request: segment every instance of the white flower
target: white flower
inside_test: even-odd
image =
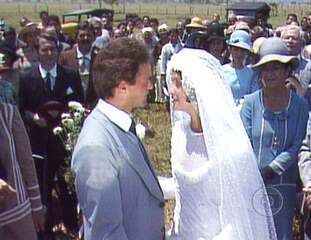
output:
[[[62,120],[62,125],[63,123],[64,127],[69,127],[73,126],[74,122],[74,120],[70,118],[66,118]]]
[[[83,113],[87,110],[83,107],[81,108],[76,109],[76,111],[80,113]]]
[[[68,113],[62,113],[61,117],[62,119],[69,118],[72,116]]]
[[[142,140],[143,140],[145,136],[146,128],[145,126],[139,123],[139,125],[138,123],[135,127],[137,136]]]
[[[63,130],[63,128],[59,126],[58,126],[54,128],[53,131],[54,135],[59,135]]]
[[[72,149],[70,144],[66,144],[65,147],[65,148],[67,151],[71,151]]]
[[[82,117],[82,113],[80,112],[76,112],[73,114],[75,119],[78,119]]]
[[[81,103],[75,101],[71,101],[68,103],[68,107],[73,110],[81,111],[81,112],[85,111],[85,110],[82,105]]]

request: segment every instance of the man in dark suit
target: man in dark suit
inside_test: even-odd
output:
[[[95,31],[92,25],[89,22],[85,21],[79,24],[76,35],[76,40],[77,44],[70,50],[65,51],[61,53],[59,61],[59,65],[67,66],[78,71],[79,71],[85,99],[85,105],[90,108],[94,106],[97,100],[97,96],[94,89],[92,73],[91,69],[98,50],[96,47],[92,47],[93,43],[95,40]]]
[[[47,214],[46,231],[52,236],[53,218],[51,214],[52,202],[52,198],[51,193],[55,176],[61,165],[64,164],[65,152],[63,144],[58,137],[54,135],[52,131],[53,127],[47,116],[40,114],[39,109],[48,102],[53,101],[57,101],[65,105],[72,100],[83,102],[83,95],[81,83],[79,75],[77,71],[67,69],[57,64],[59,53],[57,46],[57,40],[49,34],[44,33],[39,36],[37,44],[37,50],[39,58],[39,65],[35,65],[23,74],[20,78],[19,103],[21,114],[28,129],[33,155],[36,160],[36,164],[41,192],[43,201],[47,208]],[[75,202],[75,197],[69,194],[63,180],[63,176],[59,175],[60,196],[62,203],[64,214],[64,223],[68,229],[76,232],[78,227],[76,219]]]

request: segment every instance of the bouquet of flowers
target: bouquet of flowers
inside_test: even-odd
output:
[[[61,121],[60,125],[54,128],[53,131],[54,134],[60,137],[61,141],[62,141],[67,152],[67,156],[65,160],[65,166],[61,169],[68,187],[73,189],[74,178],[71,172],[70,167],[71,158],[73,153],[74,148],[78,138],[78,136],[81,130],[83,122],[90,111],[86,109],[78,102],[72,101],[68,103],[68,112],[62,113],[61,117]]]

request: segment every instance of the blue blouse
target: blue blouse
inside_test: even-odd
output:
[[[260,169],[268,165],[280,176],[283,176],[280,183],[296,183],[297,171],[297,155],[306,133],[306,129],[308,118],[308,104],[306,100],[295,93],[291,91],[289,101],[287,108],[279,112],[273,112],[267,109],[263,105],[262,94],[262,90],[258,90],[253,94],[246,96],[241,111],[241,116],[244,126],[249,137],[256,156],[258,163]]]
[[[259,89],[258,78],[258,73],[256,72],[251,68],[247,66],[241,69],[233,68],[230,63],[222,66],[222,69],[224,73],[225,78],[227,81],[231,89],[233,96],[234,99],[237,105],[239,104],[240,100],[244,98],[245,95],[250,94]]]

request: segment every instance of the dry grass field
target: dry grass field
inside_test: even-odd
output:
[[[160,104],[150,104],[147,109],[137,111],[135,115],[138,120],[149,126],[153,134],[145,138],[145,144],[154,164],[156,170],[159,175],[167,176],[171,176],[170,153],[170,126],[169,115],[166,110],[164,105]],[[115,11],[115,20],[120,21],[124,19],[125,13],[136,13],[141,16],[145,15],[149,15],[153,17],[157,17],[161,22],[165,22],[173,27],[178,19],[195,16],[199,16],[203,18],[211,19],[212,14],[216,12],[220,14],[223,21],[225,18],[225,5],[200,5],[178,4],[124,4],[112,6]],[[61,15],[66,12],[80,9],[98,7],[97,5],[83,4],[51,4],[7,3],[0,3],[0,16],[4,17],[5,21],[10,25],[19,29],[19,21],[22,16],[26,16],[33,21],[38,21],[38,15],[40,10],[47,10],[51,14]],[[283,24],[288,13],[296,13],[300,18],[311,11],[311,6],[307,5],[303,6],[293,5],[291,6],[279,6],[277,16],[272,16],[268,21],[277,27]],[[170,226],[172,219],[172,213],[174,202],[171,201],[166,204],[166,228]]]

